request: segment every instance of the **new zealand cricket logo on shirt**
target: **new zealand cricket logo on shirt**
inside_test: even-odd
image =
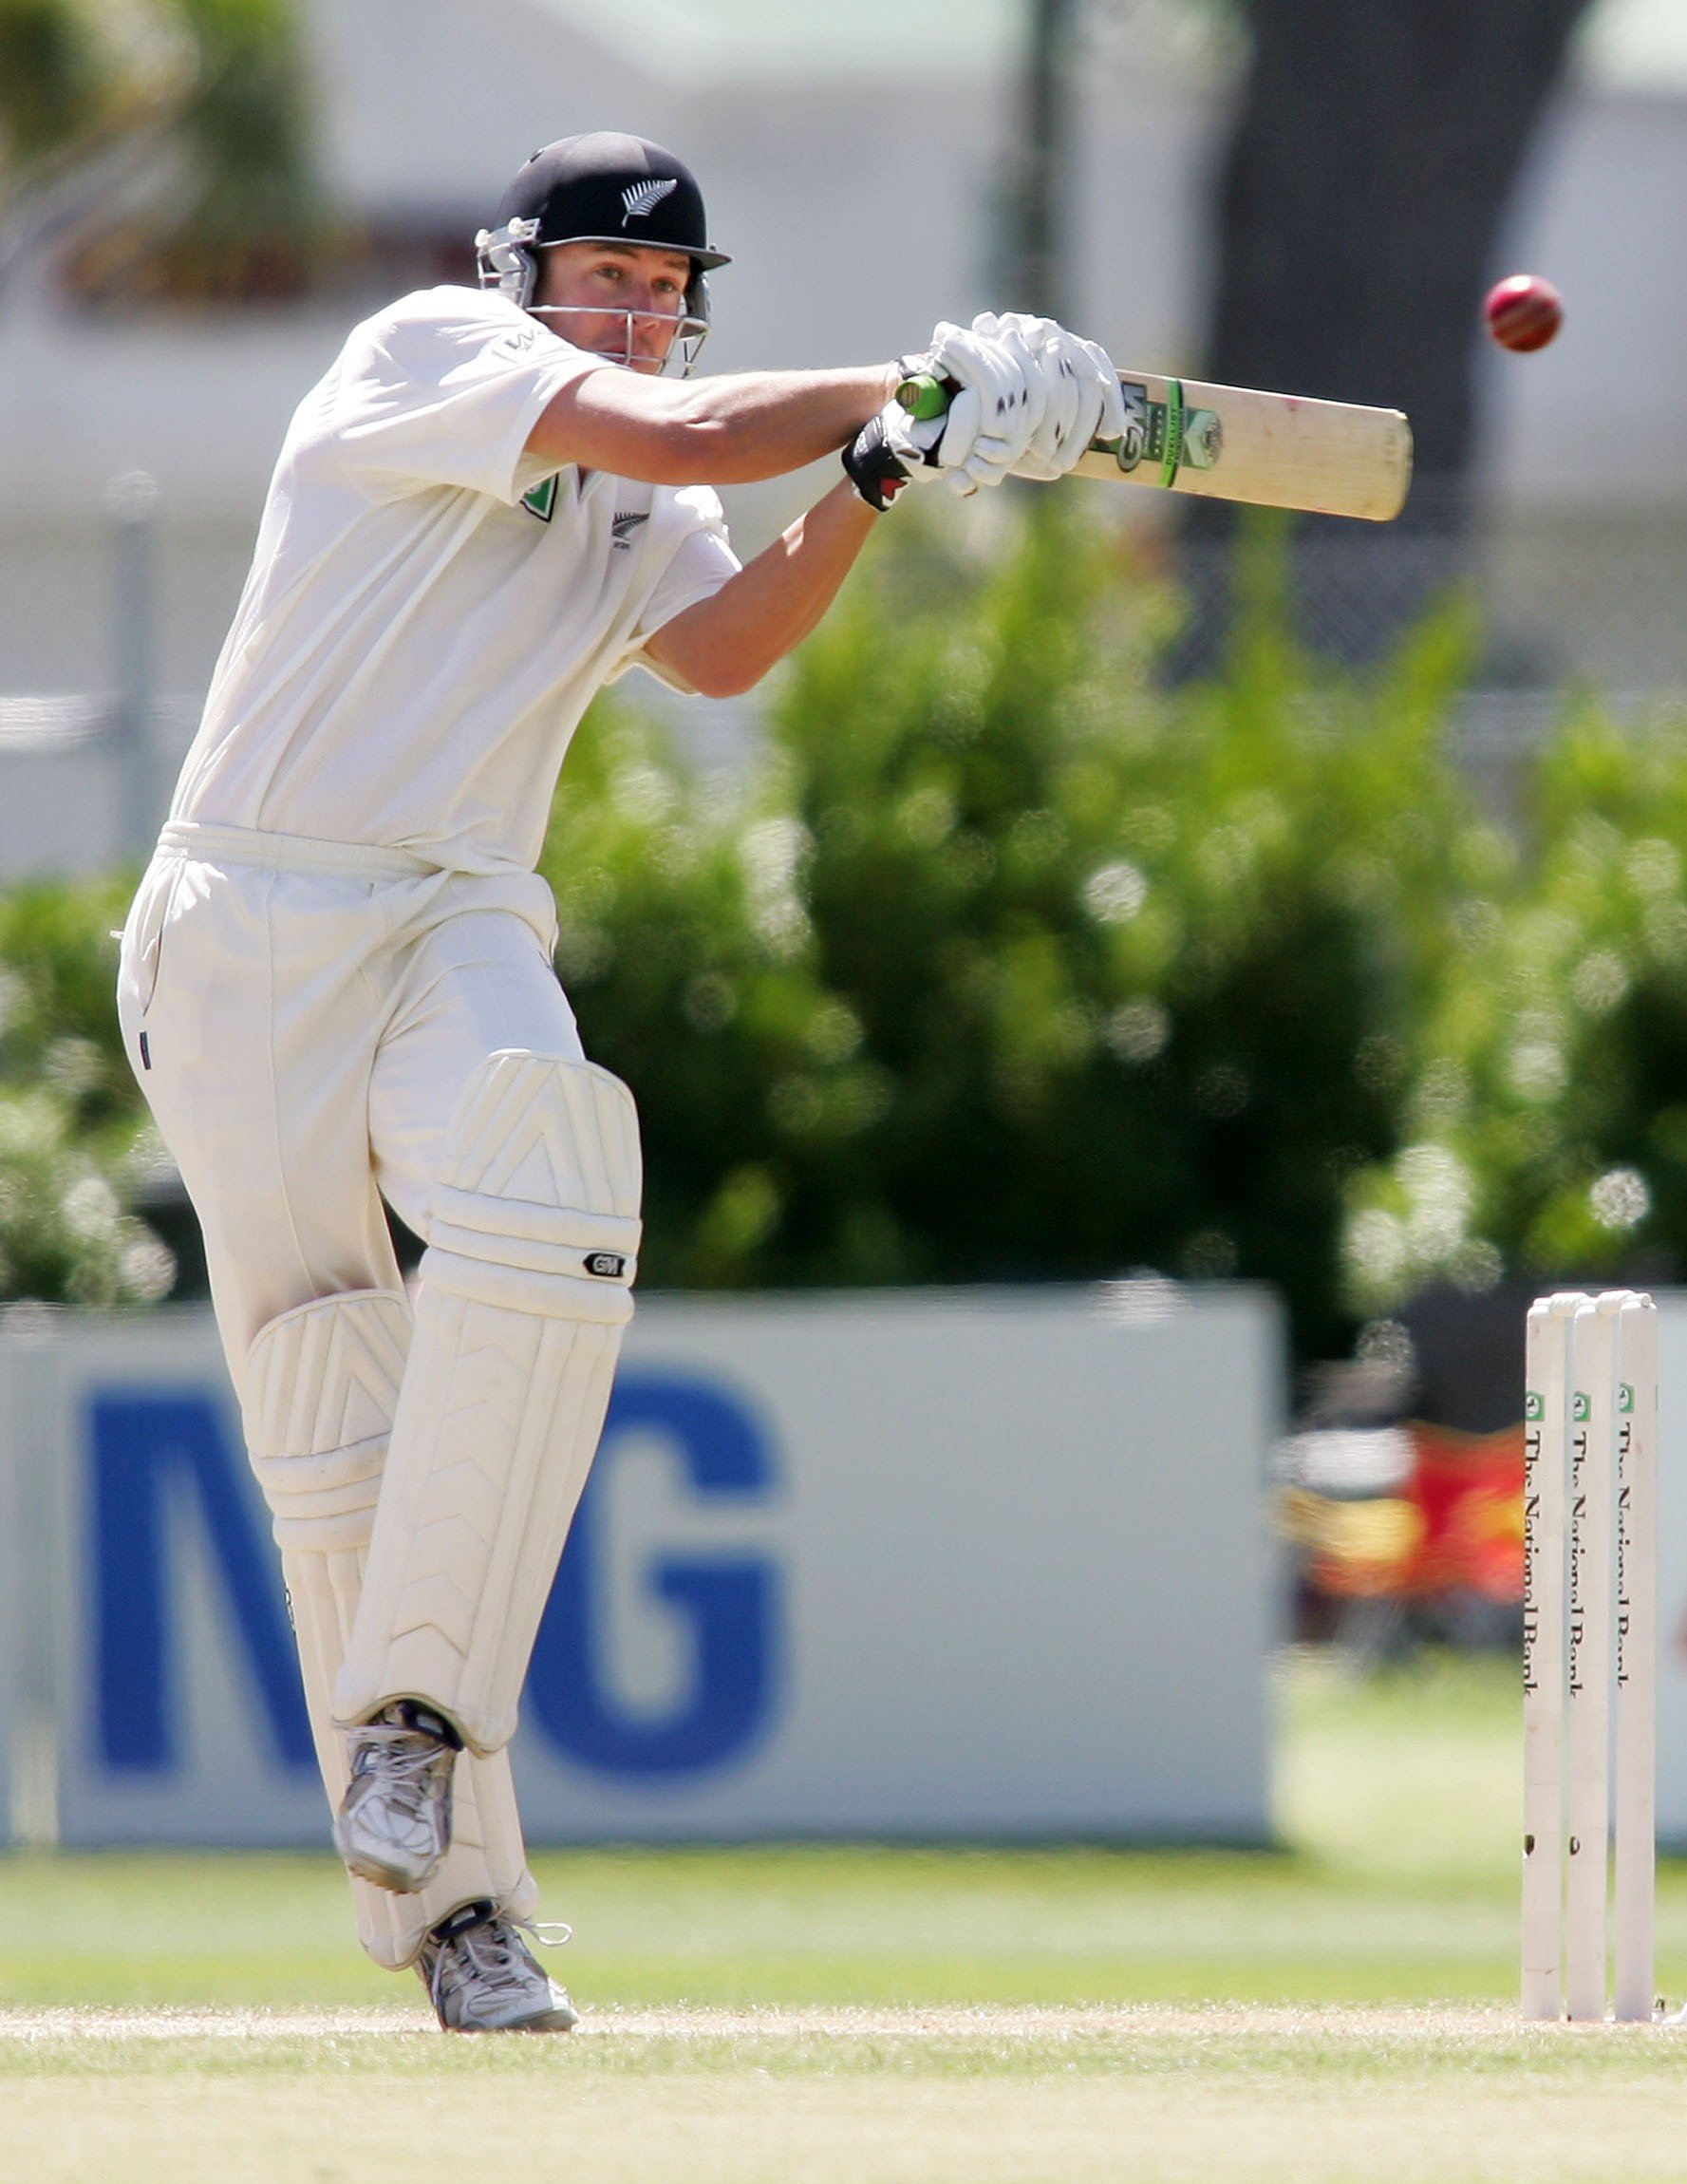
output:
[[[521,506],[548,524],[553,518],[559,484],[558,475],[553,475],[522,497]]]

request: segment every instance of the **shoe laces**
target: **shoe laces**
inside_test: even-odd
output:
[[[530,1921],[506,1913],[499,1913],[459,1930],[440,1945],[428,1986],[437,2008],[454,1952],[461,1953],[460,1972],[472,1971],[481,1983],[495,1989],[517,1990],[524,1985],[527,1967],[537,1968],[517,1936],[528,1933],[543,1947],[563,1947],[572,1937],[572,1929],[565,1923]]]
[[[411,1818],[419,1818],[436,1796],[435,1775],[440,1754],[451,1749],[427,1732],[375,1723],[361,1730],[359,1747],[352,1762],[353,1776],[379,1774],[384,1793]]]

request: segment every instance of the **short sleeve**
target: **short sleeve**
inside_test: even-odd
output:
[[[641,644],[687,608],[715,593],[739,571],[740,566],[722,531],[711,529],[694,532],[678,546],[639,619],[636,641]]]
[[[555,393],[595,368],[608,368],[603,360],[572,348],[499,294],[440,288],[413,296],[361,327],[347,347],[323,425],[347,465],[365,477],[475,490],[510,503],[520,498],[515,478],[528,437]]]
[[[690,694],[690,687],[659,664],[644,649],[650,637],[681,612],[717,593],[741,567],[728,540],[724,517],[718,497],[708,488],[685,488],[675,495],[676,501],[694,524],[670,555],[640,614],[628,651],[609,679],[615,680],[630,667],[638,666],[676,689]]]

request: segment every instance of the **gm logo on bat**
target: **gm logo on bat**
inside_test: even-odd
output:
[[[625,1367],[617,1377],[598,1455],[534,1645],[522,1716],[555,1756],[632,1790],[710,1776],[747,1760],[778,1726],[787,1696],[786,1570],[766,1525],[780,1500],[783,1468],[771,1435],[746,1392],[698,1367]],[[216,1642],[242,1691],[243,1734],[271,1765],[309,1780],[315,1762],[265,1513],[223,1402],[206,1386],[91,1383],[79,1404],[82,1486],[78,1568],[87,1574],[86,1747],[100,1778],[164,1790],[186,1779],[208,1725],[197,1720],[183,1650],[185,1595],[192,1590],[220,1602]],[[630,1617],[656,1620],[688,1666],[657,1705],[628,1698],[623,1655]],[[648,1499],[651,1452],[661,1456],[659,1498]]]
[[[1121,381],[1120,389],[1124,405],[1125,420],[1124,430],[1115,450],[1120,471],[1133,472],[1139,464],[1146,451],[1149,426],[1149,408],[1147,389],[1141,385]]]
[[[1224,451],[1223,423],[1214,409],[1184,407],[1181,381],[1167,381],[1170,401],[1153,401],[1144,384],[1120,380],[1125,414],[1124,431],[1113,449],[1120,472],[1134,473],[1145,460],[1167,465],[1173,474],[1180,465],[1202,471],[1216,467]]]

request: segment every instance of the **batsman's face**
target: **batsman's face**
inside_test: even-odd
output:
[[[540,273],[532,308],[546,314],[554,330],[574,346],[647,374],[661,372],[683,317],[691,267],[686,255],[644,246],[572,242],[553,246],[540,252]]]

